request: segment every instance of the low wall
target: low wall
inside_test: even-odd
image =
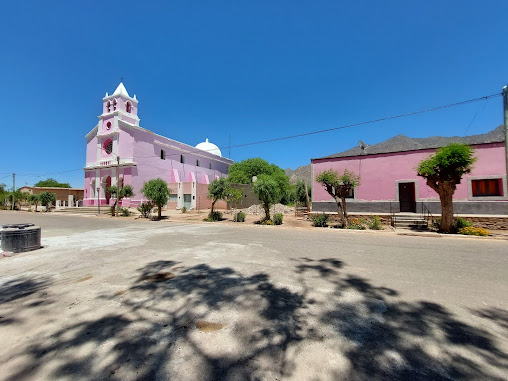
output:
[[[454,214],[508,215],[508,201],[454,201]],[[401,210],[398,202],[376,201],[369,202],[365,201],[348,201],[346,202],[348,212],[361,213],[388,213],[393,212],[397,213]],[[421,201],[416,203],[416,213],[422,213],[422,204],[429,209],[432,214],[437,215],[441,214],[441,205],[439,201]],[[335,202],[312,202],[312,212],[337,212],[337,206]]]
[[[488,230],[508,230],[508,216],[504,217],[494,217],[483,216],[479,217],[460,217],[471,222],[476,227],[484,228]],[[370,220],[376,213],[368,214],[359,214],[355,213],[349,215],[350,220],[352,218]],[[382,214],[378,215],[383,225],[391,225],[391,219],[389,214]],[[337,213],[330,214],[329,221],[332,222],[340,223],[340,219]],[[314,211],[310,216],[320,214]],[[429,225],[430,227],[430,220]]]

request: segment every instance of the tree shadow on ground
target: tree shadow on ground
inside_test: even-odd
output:
[[[315,260],[300,257],[289,270],[294,276],[295,284],[288,288],[262,271],[248,276],[230,267],[213,267],[207,264],[185,266],[173,261],[158,261],[149,263],[140,269],[116,313],[109,312],[96,319],[75,321],[35,341],[27,351],[28,361],[10,380],[33,378],[41,367],[52,364],[48,373],[50,378],[115,379],[166,379],[247,380],[292,378],[311,378],[302,369],[315,367],[307,345],[317,345],[325,351],[316,356],[331,359],[324,369],[316,369],[317,379],[328,378],[359,380],[435,379],[439,380],[464,379],[498,380],[508,364],[506,354],[499,347],[498,340],[485,330],[463,322],[442,306],[425,301],[401,302],[395,290],[371,284],[367,279],[342,272],[346,264],[334,258]],[[117,302],[118,296],[102,296],[103,302]],[[335,358],[345,360],[342,366],[336,365]]]
[[[20,276],[20,277],[10,280],[0,284],[0,305],[9,302],[16,301],[38,292],[47,287],[50,283],[50,279],[46,277],[38,277]]]
[[[20,311],[29,308],[35,308],[51,304],[53,301],[45,290],[52,282],[50,278],[43,276],[26,276],[22,276],[8,280],[0,284],[0,308],[2,312],[0,314],[0,326],[5,326],[21,322]]]

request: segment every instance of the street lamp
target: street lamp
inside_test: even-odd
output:
[[[100,187],[97,187],[97,199],[98,211],[99,216],[100,214],[100,198],[99,200],[100,192]]]

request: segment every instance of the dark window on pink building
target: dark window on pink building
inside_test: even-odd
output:
[[[196,160],[196,166],[198,166],[199,168],[200,162],[199,164],[199,160]]]
[[[107,154],[111,154],[112,153],[113,143],[111,139],[107,139],[109,140],[106,140],[103,146],[104,149]]]
[[[115,99],[113,102],[113,110],[116,110],[117,101]]]
[[[473,197],[496,196],[502,196],[502,192],[501,179],[486,179],[482,180],[472,180],[472,191]]]
[[[165,160],[166,158],[165,151],[163,150],[161,150],[160,154],[160,158],[161,160]]]
[[[185,162],[184,157],[184,155],[181,155],[180,158],[180,163],[184,164],[183,163]]]
[[[127,102],[126,105],[126,111],[129,113],[131,113],[131,106],[130,102]]]
[[[212,169],[212,164],[210,161],[209,165],[209,169]]]
[[[107,111],[109,114],[111,106],[111,105],[110,101],[108,101],[106,107],[107,105]]]

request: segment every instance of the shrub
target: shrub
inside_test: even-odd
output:
[[[184,205],[181,209],[181,213],[187,213],[188,210],[187,209]]]
[[[359,219],[350,219],[349,222],[348,229],[361,230],[365,230],[366,228],[364,225],[364,221]]]
[[[473,226],[473,223],[470,221],[460,217],[456,219],[454,226],[456,231],[460,230],[460,229]]]
[[[235,222],[245,222],[246,216],[247,215],[243,212],[239,212],[235,214],[233,220]]]
[[[283,222],[283,215],[282,213],[278,213],[274,215],[273,221],[274,225],[281,225]]]
[[[314,215],[311,217],[313,222],[313,226],[316,227],[325,227],[329,224],[327,224],[329,217],[327,214],[323,213],[322,214]]]
[[[458,232],[460,234],[466,235],[485,236],[489,235],[489,233],[486,229],[482,228],[472,227],[474,226],[470,226],[468,227],[464,227],[459,229]]]
[[[208,216],[208,217],[204,219],[204,221],[211,222],[221,221],[223,220],[223,216],[221,212],[215,211],[212,213],[211,211]]]
[[[143,218],[149,218],[154,206],[151,202],[144,202],[140,204],[140,205],[137,209],[141,214]]]
[[[131,215],[131,213],[129,209],[128,208],[124,208],[120,207],[118,209],[118,213],[120,216],[127,217]]]
[[[368,224],[369,229],[376,230],[382,230],[382,225],[381,220],[379,216],[375,215],[376,216],[373,216]]]

